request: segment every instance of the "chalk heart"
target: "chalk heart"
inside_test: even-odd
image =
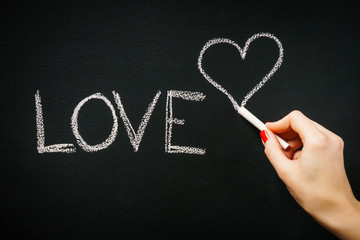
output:
[[[264,37],[272,39],[276,42],[279,49],[279,56],[276,62],[272,68],[262,79],[256,86],[252,88],[250,92],[245,96],[241,103],[241,106],[245,106],[247,102],[254,94],[256,92],[268,81],[282,64],[283,56],[283,48],[281,43],[273,34],[267,33],[257,33],[247,39],[244,48],[241,48],[238,44],[231,40],[226,38],[216,38],[208,41],[203,47],[200,53],[198,60],[198,67],[201,73],[209,83],[225,94],[229,98],[233,105],[236,111],[239,107],[238,104],[228,91],[210,77],[204,70],[202,66],[202,62],[203,56],[207,49],[216,44],[225,43],[233,45],[239,52],[242,59],[244,60],[246,56],[248,48],[253,41],[259,38]]]

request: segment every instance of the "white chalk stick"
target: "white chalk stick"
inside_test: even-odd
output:
[[[244,107],[242,106],[240,107],[238,107],[238,113],[242,116],[257,128],[261,131],[267,129],[264,123],[262,122],[250,112]],[[276,136],[279,141],[279,142],[283,148],[283,149],[287,149],[289,146],[289,144],[284,140],[278,136]]]

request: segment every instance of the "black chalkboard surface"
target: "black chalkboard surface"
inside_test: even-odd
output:
[[[1,120],[2,148],[0,165],[1,193],[0,215],[2,235],[12,239],[124,239],[154,236],[172,239],[197,237],[201,239],[213,238],[266,239],[336,239],[297,205],[265,156],[258,130],[236,113],[227,96],[210,84],[198,69],[198,57],[206,41],[217,38],[231,39],[243,49],[246,41],[255,34],[270,33],[282,43],[283,57],[281,65],[268,81],[246,104],[247,109],[264,122],[279,119],[296,108],[342,137],[345,142],[345,165],[355,196],[360,197],[360,162],[356,151],[358,147],[360,86],[359,81],[360,35],[357,9],[342,3],[335,5],[311,5],[292,3],[274,4],[246,3],[235,1],[139,1],[119,2],[39,1],[22,3],[11,1],[2,6]],[[273,67],[279,56],[279,47],[273,39],[261,37],[251,42],[243,60],[235,47],[226,43],[214,45],[207,49],[202,60],[202,66],[209,76],[224,87],[238,103]]]

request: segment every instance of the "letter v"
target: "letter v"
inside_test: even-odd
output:
[[[155,96],[151,103],[149,105],[142,119],[138,128],[137,132],[134,131],[134,129],[127,116],[123,106],[121,102],[119,94],[114,91],[113,90],[114,99],[117,106],[120,111],[120,116],[122,119],[124,123],[124,125],[131,143],[134,149],[134,152],[138,152],[139,146],[145,131],[145,129],[151,116],[157,102],[160,96],[161,92],[162,91],[158,91]]]

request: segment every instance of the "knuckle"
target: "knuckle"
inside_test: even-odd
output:
[[[274,159],[276,156],[276,148],[273,146],[266,145],[265,149],[264,150],[264,151],[266,155],[269,159]]]
[[[264,150],[265,154],[268,158],[271,158],[273,150],[271,147],[267,147],[267,145]]]
[[[289,175],[287,169],[286,169],[280,165],[280,166],[277,167],[276,171],[279,178],[284,182],[286,182],[289,177],[288,177]]]
[[[344,140],[340,137],[336,135],[334,141],[336,145],[336,148],[340,150],[343,150],[344,148]]]
[[[329,145],[329,139],[326,135],[319,133],[321,134],[314,135],[309,141],[309,147],[310,145],[312,149],[317,150],[325,150]]]
[[[312,150],[321,151],[323,151],[331,149],[338,151],[338,150],[342,151],[344,148],[344,142],[342,138],[336,135],[332,136],[328,136],[324,134],[319,134],[317,135],[312,137],[307,143]]]
[[[274,168],[279,178],[284,182],[288,179],[289,173],[288,169],[285,164],[280,164],[280,163],[279,159],[276,158],[280,157],[276,154],[276,149],[273,147],[266,147],[264,151]]]
[[[294,117],[303,116],[304,114],[299,110],[293,110],[290,114],[290,116]]]

